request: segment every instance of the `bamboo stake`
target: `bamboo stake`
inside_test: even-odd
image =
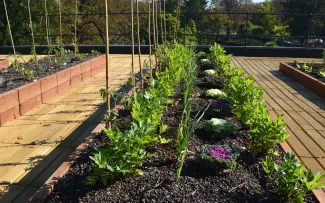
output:
[[[75,33],[74,40],[75,45],[74,48],[74,54],[76,55],[78,51],[77,48],[78,50],[77,45],[77,22],[78,6],[78,0],[75,0],[75,31],[74,35]]]
[[[61,0],[58,0],[59,15],[59,27],[60,37],[60,41],[61,47],[63,43],[62,34],[62,19],[61,4]]]
[[[3,0],[5,11],[6,16],[7,20],[9,33],[11,38],[12,46],[14,54],[15,61],[16,59],[17,61],[15,47],[12,34],[11,30],[10,23],[7,11],[6,3],[5,0]]]
[[[140,45],[141,47],[140,40],[140,26],[139,15],[139,11],[138,0],[136,0],[136,9],[137,17],[136,15],[137,21],[137,32],[138,48],[138,54],[139,60],[140,76],[141,86],[141,90],[143,90],[143,75],[141,61],[141,49]]]
[[[156,3],[155,10],[156,8],[155,12],[156,16],[155,14],[155,20],[156,22],[155,21],[156,29],[156,36],[157,46],[159,44],[159,40],[158,29],[158,8],[157,4],[158,0],[155,0],[155,5]]]
[[[134,11],[133,6],[133,2],[134,4],[133,0],[131,0],[131,33],[132,37],[131,35],[132,51],[132,60],[131,65],[132,73],[131,71],[132,77],[132,88],[136,87],[135,86],[135,80],[134,63],[134,18],[133,13]]]
[[[162,11],[161,6],[162,8],[161,4],[162,4],[161,0],[159,0],[159,10],[160,16],[159,14],[160,18],[160,22],[161,32],[161,38],[163,44],[164,38],[164,33],[163,26]]]
[[[177,7],[176,20],[176,24],[174,32],[174,40],[177,40],[178,24],[179,24],[178,21],[179,23],[180,8],[180,0],[177,0]]]
[[[108,4],[107,0],[105,0],[105,25],[106,43],[106,89],[107,97],[106,95],[107,106],[107,110],[109,117],[111,116],[110,99],[109,86],[109,71],[108,73],[109,66],[108,61],[109,63],[109,43],[108,26]],[[111,128],[111,123],[109,120],[107,124],[106,124],[108,128]]]
[[[166,0],[164,0],[164,26],[165,40],[167,40],[167,31],[166,28],[167,30],[166,26],[167,28],[166,23]]]
[[[150,12],[151,12],[150,0],[148,0],[148,32],[149,48],[149,59],[150,73],[150,77],[152,80],[152,61],[151,56],[152,52],[151,47],[151,22],[150,20],[151,16]]]
[[[49,53],[50,48],[51,44],[50,46],[49,34],[48,25],[49,27],[48,23],[48,19],[47,8],[47,0],[45,0],[45,7],[44,5],[45,13],[45,17],[46,31],[47,40],[48,48],[48,55],[50,60],[51,60],[50,57],[50,51]]]
[[[154,46],[155,49],[156,47],[156,36],[155,21],[155,5],[154,1],[156,0],[152,0],[152,17],[153,31],[153,38],[154,42],[153,40]]]
[[[30,23],[30,27],[31,31],[32,39],[33,46],[32,46],[34,58],[37,65],[38,65],[38,61],[36,53],[35,41],[34,37],[33,26],[31,13],[30,4],[30,0],[28,0],[27,3],[28,3],[29,19]]]

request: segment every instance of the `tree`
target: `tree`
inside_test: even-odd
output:
[[[276,15],[262,14],[260,16],[260,23],[264,30],[264,34],[267,34],[272,32],[275,26],[280,24],[280,23],[279,19],[278,21]],[[272,1],[270,0],[266,0],[261,6],[258,10],[258,12],[263,13],[274,13],[274,8],[272,5]]]

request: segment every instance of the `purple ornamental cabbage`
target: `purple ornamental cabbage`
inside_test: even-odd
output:
[[[212,147],[205,150],[206,154],[214,158],[221,159],[225,159],[230,160],[232,159],[232,155],[231,150],[228,149],[224,147],[220,146],[212,146]]]

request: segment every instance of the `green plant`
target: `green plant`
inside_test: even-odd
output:
[[[312,68],[311,66],[308,66],[305,62],[301,67],[302,70],[308,73],[311,73],[313,69]]]
[[[81,60],[85,59],[86,58],[86,54],[78,54],[78,58]]]
[[[96,50],[91,50],[91,53],[94,55],[100,55],[101,53]]]
[[[203,71],[203,75],[208,76],[216,76],[217,74],[217,72],[216,71],[212,69],[208,69],[208,70]]]
[[[232,135],[235,133],[235,128],[232,122],[223,119],[213,118],[205,123],[205,130],[210,133],[212,133],[217,137],[222,137]]]
[[[250,148],[254,154],[260,154],[270,152],[274,146],[284,141],[290,137],[286,132],[285,127],[285,123],[280,114],[274,122],[269,115],[264,103],[260,103],[262,104],[256,106],[254,112],[254,116],[251,122],[251,133],[252,141],[250,145]]]
[[[287,199],[292,201],[296,203],[303,203],[305,198],[312,190],[324,188],[325,186],[321,179],[325,178],[325,174],[317,173],[314,176],[311,170],[306,171],[303,169],[304,163],[297,160],[294,153],[291,151],[285,154],[283,164],[281,165],[276,164],[270,157],[266,157],[266,158],[263,162],[263,167],[266,173],[270,175],[274,173],[278,175],[277,182],[278,187],[281,192],[287,196]]]
[[[59,59],[55,59],[55,63],[59,66],[64,66],[65,64],[65,62],[63,60]]]
[[[323,77],[321,78],[325,78],[325,70],[321,70],[318,72],[318,76]]]

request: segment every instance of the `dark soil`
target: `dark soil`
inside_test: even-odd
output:
[[[291,65],[293,67],[294,67],[300,71],[305,73],[306,74],[307,74],[324,83],[325,83],[325,78],[322,77],[318,75],[318,72],[321,70],[325,70],[325,65],[323,64],[316,63],[318,64],[313,63],[305,64],[312,67],[312,72],[310,73],[304,71],[300,69],[298,69],[298,68],[294,63],[290,63],[292,64],[288,64]],[[302,63],[298,65],[302,66],[304,64]]]
[[[51,56],[50,58],[46,58],[38,60],[38,66],[35,61],[31,60],[31,61],[25,63],[21,63],[18,71],[12,65],[5,69],[0,69],[0,94],[11,90],[31,82],[36,81],[42,78],[60,71],[66,69],[75,65],[89,60],[98,56],[99,55],[86,54],[84,58],[81,59],[79,56],[70,55],[66,55],[63,57],[59,57]],[[27,72],[32,73],[27,75],[22,73],[21,69],[24,69],[26,74]]]
[[[92,163],[89,156],[96,148],[107,145],[108,141],[107,137],[103,134],[98,135],[72,166],[70,170],[58,183],[51,194],[45,202],[164,202],[225,202],[230,203],[234,202],[271,203],[276,203],[285,202],[284,197],[278,192],[274,181],[275,177],[268,178],[262,167],[262,159],[265,157],[254,157],[247,148],[247,141],[249,141],[249,132],[245,126],[232,115],[226,117],[225,119],[232,121],[236,128],[236,134],[230,137],[216,139],[209,136],[203,130],[204,122],[212,117],[208,115],[200,122],[189,142],[189,150],[193,152],[187,156],[185,165],[180,179],[176,180],[176,171],[177,167],[176,160],[176,136],[182,110],[180,89],[176,89],[175,93],[173,97],[174,103],[168,106],[167,110],[162,117],[162,123],[167,124],[169,128],[167,132],[161,136],[167,139],[172,138],[172,142],[162,145],[150,145],[147,150],[154,154],[145,161],[142,167],[144,176],[135,175],[112,181],[106,186],[99,183],[94,186],[88,186],[84,184],[85,178],[89,175],[94,175],[91,169]],[[202,167],[195,161],[195,154],[203,144],[212,144],[227,145],[241,153],[237,161],[237,167],[230,172],[225,174],[217,174]],[[193,98],[193,114],[200,111],[204,110],[210,102],[210,100],[201,96],[204,90],[197,86]],[[132,119],[130,112],[126,109],[120,113],[117,122],[120,130],[128,128],[128,124]],[[281,148],[277,145],[276,149],[282,155],[284,154]],[[316,202],[312,196],[305,202]],[[281,157],[273,157],[276,161],[281,162]]]

